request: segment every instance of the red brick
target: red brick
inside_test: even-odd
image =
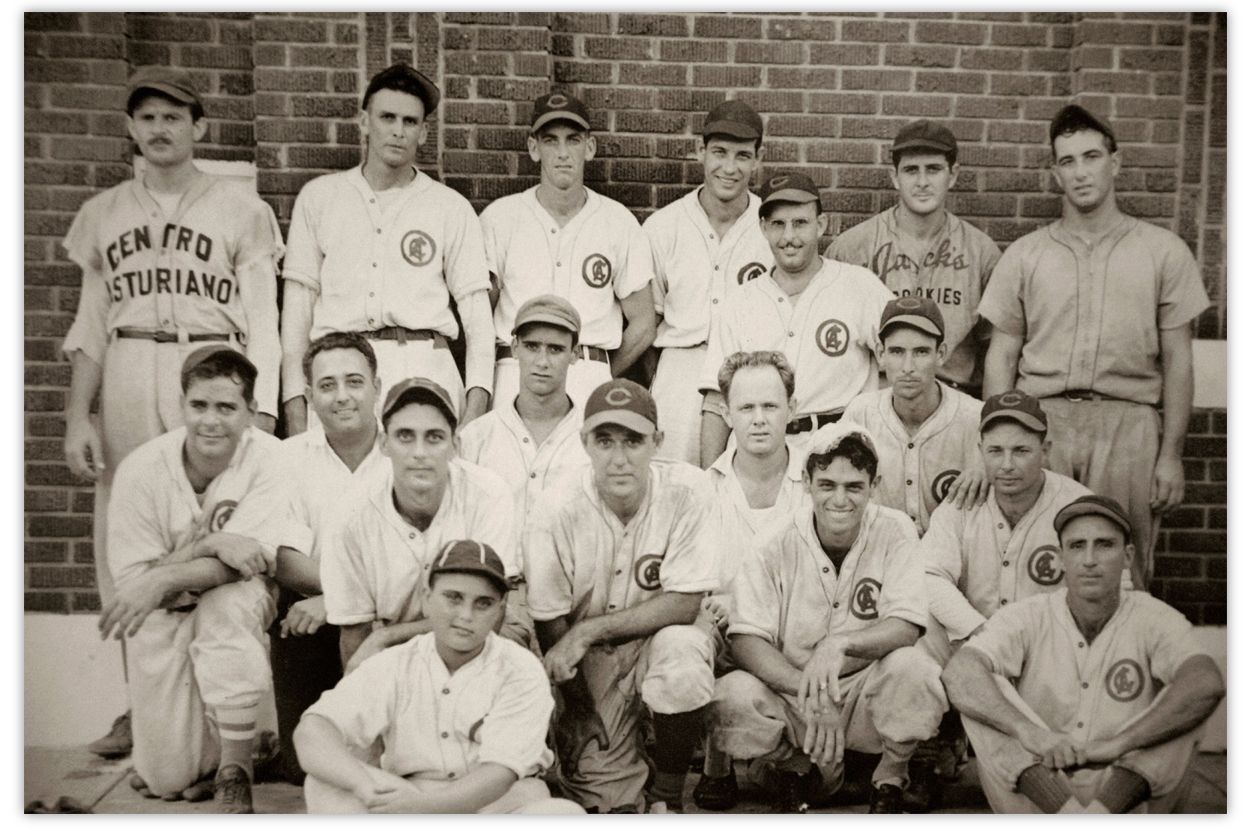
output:
[[[32,589],[49,588],[88,588],[94,586],[94,569],[90,567],[70,566],[33,566],[28,569],[28,584]]]
[[[811,144],[807,149],[807,161],[812,162],[862,164],[876,164],[879,160],[879,149],[877,144],[872,142],[835,141]],[[769,149],[767,146],[767,159]]]
[[[88,133],[88,119],[85,114],[76,112],[49,112],[33,110],[25,110],[25,131],[33,133],[51,133],[58,134],[62,133],[83,134]]]
[[[125,89],[94,86],[74,86],[70,87],[54,86],[50,89],[51,107],[57,108],[118,111],[124,109],[126,102]]]
[[[26,12],[24,16],[24,23],[26,31],[39,31],[43,32],[62,31],[81,31],[83,22],[83,15],[77,13]]]
[[[762,38],[762,18],[748,16],[720,14],[714,14],[694,17],[693,36],[700,38]]]
[[[510,173],[509,156],[502,153],[471,151],[452,151],[442,154],[442,164],[446,173],[467,173],[481,175],[487,175],[491,174],[504,175]]]
[[[477,90],[479,97],[512,101],[532,101],[549,91],[549,84],[545,79],[481,78],[477,80]]]
[[[989,77],[989,91],[991,95],[1002,96],[1045,96],[1048,92],[1048,84],[1046,78],[1040,75],[1036,75],[1009,73],[991,73]],[[982,81],[986,80],[984,76],[980,76]]]
[[[956,116],[962,118],[1008,119],[1016,118],[1019,113],[1020,102],[1014,98],[1002,97],[964,96],[955,99],[954,111]]]
[[[749,104],[760,113],[782,113],[791,112],[796,113],[805,111],[805,93],[798,91],[776,91],[769,89],[739,90],[735,98]],[[774,86],[772,77],[768,85]],[[771,71],[767,69],[767,78]]]
[[[1154,577],[1159,578],[1199,578],[1203,576],[1203,569],[1204,559],[1199,557],[1165,556],[1160,555],[1155,558],[1155,568]]]
[[[762,71],[760,67],[752,66],[693,66],[693,83],[699,86],[714,87],[730,89],[737,88],[746,88],[759,86],[762,76]]]
[[[528,132],[525,128],[487,128],[481,127],[476,132],[476,146],[482,150],[507,150],[526,153]]]
[[[616,113],[615,124],[616,129],[621,132],[658,133],[679,133],[687,129],[687,116],[678,113],[660,112],[622,111]]]
[[[767,23],[767,38],[777,40],[818,41],[832,41],[837,39],[838,29],[838,21],[826,19],[809,20],[805,19],[770,19]]]
[[[291,65],[297,67],[320,67],[342,69],[355,69],[359,63],[359,50],[353,47],[311,46],[290,46],[289,51],[289,57]]]
[[[125,16],[130,37],[137,40],[195,43],[211,42],[214,38],[213,25],[209,20],[191,18],[184,16],[161,16],[130,13]]]
[[[915,24],[915,41],[926,43],[940,43],[966,45],[979,45],[985,42],[988,27],[979,24],[943,22],[939,21],[921,21]]]
[[[27,363],[25,367],[24,382],[27,387],[51,386],[56,387],[68,387],[70,378],[70,366],[64,363],[48,365],[44,364],[33,364]],[[34,308],[28,302],[27,309]]]
[[[805,62],[805,52],[803,44],[792,42],[774,42],[768,43],[747,41],[736,43],[735,48],[735,63],[791,64],[800,64]]]
[[[905,44],[892,44],[885,48],[884,63],[889,66],[946,67],[955,67],[958,51],[955,47],[945,46],[917,46]]]
[[[498,29],[486,28],[478,31],[478,48],[485,50],[499,50],[511,52],[526,51],[530,52],[547,50],[549,43],[549,30],[532,28],[518,29]]]
[[[53,35],[48,37],[48,54],[52,57],[111,59],[123,59],[125,55],[125,43],[122,38],[96,35],[86,37],[70,35]]]
[[[728,47],[725,42],[717,41],[686,41],[664,40],[660,42],[660,53],[662,61],[694,62],[692,63],[711,62],[722,63],[728,61]]]
[[[321,70],[282,70],[261,68],[254,71],[255,84],[258,88],[267,91],[302,92],[328,92],[328,74]]]
[[[582,33],[607,34],[610,32],[610,15],[601,13],[574,13],[560,12],[553,15],[552,28],[556,31],[564,31]]]
[[[843,69],[841,76],[841,87],[845,90],[894,91],[910,91],[913,87],[913,70],[887,69],[866,70],[854,69]]]
[[[1048,27],[1043,25],[1026,25],[994,24],[991,28],[991,44],[1001,46],[1045,46],[1048,41]]]
[[[610,63],[595,61],[578,62],[562,61],[555,61],[554,66],[553,78],[555,82],[570,84],[576,83],[607,84],[611,82],[613,74],[613,67]]]
[[[683,164],[676,162],[641,160],[616,160],[610,165],[611,177],[614,181],[625,182],[639,182],[644,183],[678,181],[682,180]]]
[[[634,135],[623,135],[603,134],[597,136],[597,158],[635,157],[640,158],[663,157],[661,153],[655,151],[657,141],[649,137]],[[692,144],[694,150],[694,140],[688,139]]]
[[[902,115],[916,117],[945,118],[950,115],[952,99],[944,96],[888,95],[882,97],[882,114],[887,115]]]
[[[27,513],[34,512],[65,512],[69,508],[69,493],[63,490],[27,489],[24,493],[24,509]],[[26,543],[26,561],[63,561],[65,552],[63,544],[51,543],[53,544]],[[31,551],[32,547],[43,545],[42,550]]]
[[[451,102],[443,105],[442,115],[445,123],[476,124],[510,124],[510,113],[505,104],[493,102]]]
[[[1077,25],[1079,43],[1086,43],[1121,45],[1126,44],[1147,45],[1152,44],[1154,27],[1148,24],[1098,21],[1084,21]]]
[[[98,613],[101,609],[100,596],[95,592],[72,592],[70,596],[72,601],[71,605],[75,613],[83,612]]]
[[[650,60],[653,56],[653,42],[647,38],[601,37],[587,37],[584,41],[584,54],[589,58],[601,60]]]
[[[971,93],[980,94],[985,92],[987,77],[984,73],[968,72],[944,72],[929,70],[917,70],[914,88],[915,92],[940,93]]]
[[[260,141],[286,144],[295,143],[324,143],[328,141],[328,125],[321,120],[297,120],[260,118],[256,123],[256,138]]]
[[[680,86],[687,83],[688,69],[687,65],[673,64],[651,64],[623,63],[619,65],[619,84],[625,85],[650,86]],[[781,84],[777,86],[786,86]]]
[[[902,43],[908,41],[911,28],[911,24],[903,22],[868,20],[844,20],[841,25],[842,37],[843,41],[859,41],[889,43]]]
[[[1158,71],[1166,71],[1179,72],[1183,70],[1184,64],[1184,55],[1183,50],[1170,49],[1126,49],[1119,49],[1119,68],[1123,70],[1136,70],[1153,72]]]
[[[248,69],[252,67],[251,53],[249,48],[217,46],[183,46],[180,50],[181,61],[184,66],[189,67],[223,68],[230,69]],[[298,52],[297,48],[291,48],[291,53]]]
[[[354,97],[330,97],[292,96],[289,100],[291,116],[298,117],[325,118],[342,118],[356,115],[359,110],[359,103]]]
[[[990,123],[988,127],[988,135],[991,142],[1007,142],[1025,144],[1041,144],[1048,138],[1047,125],[1034,122],[1008,121],[996,121]]]
[[[68,599],[63,592],[27,591],[24,595],[24,612],[65,613],[69,612]]]
[[[628,14],[624,13],[618,15],[618,34],[648,35],[684,37],[688,36],[688,18],[682,15]]]
[[[1025,50],[1013,49],[982,48],[978,49],[960,49],[960,68],[968,70],[1015,70],[1022,64],[1025,54]]]
[[[128,46],[129,52],[128,57],[131,64],[136,66],[151,65],[168,65],[174,63],[172,47],[165,43],[156,43],[141,41],[130,41]]]
[[[280,43],[328,43],[329,24],[325,21],[311,20],[299,17],[271,17],[267,15],[258,15],[254,22],[254,40],[259,41],[272,41]]]
[[[858,167],[843,167],[838,170],[836,188],[879,190],[890,187],[889,171],[875,167],[862,168]]]
[[[878,64],[882,48],[874,44],[843,44],[809,43],[809,63],[836,66],[868,66]]]
[[[765,74],[769,87],[783,89],[813,90],[818,89],[835,89],[838,85],[838,70],[830,68],[800,68],[770,67],[765,70]]]
[[[651,187],[647,185],[625,184],[611,184],[602,184],[598,190],[605,195],[622,203],[636,213],[636,209],[651,206],[653,202]]]
[[[776,136],[801,136],[831,138],[837,135],[836,125],[837,120],[831,116],[817,115],[774,115],[767,120],[767,133]]]
[[[590,111],[597,110],[611,110],[632,109],[653,110],[656,104],[657,96],[655,90],[618,87],[588,88],[581,99]]]
[[[972,216],[995,216],[1000,217],[1015,216],[1017,207],[1017,201],[1015,196],[1007,194],[989,194],[955,193],[955,213]]]
[[[61,541],[38,540],[38,541],[27,540],[24,545],[24,562],[29,563],[66,563],[69,558],[69,548],[68,543]],[[33,493],[65,496],[65,491],[27,491],[28,494]],[[34,510],[64,510],[56,508],[31,508],[28,500],[27,511]]]
[[[91,65],[81,61],[71,61],[62,59],[54,60],[45,60],[26,58],[25,63],[25,72],[24,81],[29,82],[87,83],[92,79]]]
[[[80,272],[76,265],[64,263],[35,266],[27,266],[25,270],[27,284],[48,285],[75,286],[81,285]]]

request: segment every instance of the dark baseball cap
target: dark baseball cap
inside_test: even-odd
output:
[[[486,543],[470,540],[455,540],[446,544],[433,562],[429,570],[429,581],[438,574],[449,573],[462,573],[478,575],[487,579],[504,595],[509,591],[509,586],[502,561],[493,548]]]
[[[887,303],[882,314],[879,329],[879,337],[884,338],[888,328],[900,325],[910,326],[940,339],[944,337],[944,320],[936,303],[931,299],[914,295],[908,295],[891,300]]]
[[[958,146],[954,135],[949,129],[942,125],[926,119],[921,119],[909,123],[902,127],[895,138],[890,151],[893,156],[902,151],[916,149],[926,149],[941,153],[957,154]]]
[[[652,395],[640,385],[625,379],[613,379],[595,388],[584,406],[584,420],[582,430],[586,433],[600,426],[610,424],[621,426],[643,435],[652,435],[657,429],[657,407]]]
[[[252,386],[258,375],[258,371],[254,364],[241,352],[222,342],[207,344],[192,351],[185,359],[181,371],[181,381],[182,391],[186,390],[192,371],[209,359],[218,358],[245,378]]]
[[[421,377],[412,377],[395,384],[386,395],[382,411],[382,421],[386,427],[391,416],[403,407],[413,402],[429,404],[438,408],[447,417],[452,429],[456,428],[458,422],[456,408],[452,398],[444,388],[434,381]]]
[[[1068,522],[1078,517],[1090,515],[1103,517],[1114,523],[1123,531],[1126,542],[1132,539],[1132,527],[1126,511],[1117,501],[1109,497],[1093,494],[1088,494],[1077,499],[1062,508],[1055,516],[1053,522],[1057,535],[1061,535]]]
[[[581,330],[581,319],[575,308],[564,298],[551,294],[545,294],[530,299],[518,308],[512,328],[516,333],[521,326],[533,323],[543,323],[562,328],[576,334]]]
[[[773,203],[793,203],[798,204],[817,203],[819,212],[821,211],[820,191],[811,178],[801,173],[789,173],[772,176],[764,182],[760,193],[762,208]]]
[[[1036,398],[1018,390],[1011,390],[988,398],[982,408],[979,429],[983,432],[991,422],[1001,419],[1010,419],[1035,432],[1044,433],[1048,430],[1047,417]]]
[[[745,140],[754,140],[762,138],[764,128],[762,119],[751,106],[741,101],[735,100],[727,100],[718,104],[707,114],[702,134],[706,140],[712,135],[723,135],[733,138]]]
[[[366,109],[372,96],[379,91],[386,89],[405,91],[414,88],[414,95],[423,102],[426,119],[437,106],[441,95],[439,89],[434,82],[409,64],[396,63],[380,71],[370,79],[362,100],[361,108]]]
[[[1084,129],[1090,129],[1100,132],[1109,139],[1113,145],[1116,141],[1116,137],[1112,127],[1106,120],[1098,117],[1080,105],[1070,104],[1060,109],[1051,120],[1049,131],[1050,139],[1052,145],[1058,136]]]
[[[539,98],[534,102],[533,119],[530,132],[535,133],[551,122],[561,120],[568,121],[585,130],[590,130],[589,113],[584,104],[575,97],[563,92],[552,92]]]
[[[165,66],[145,66],[137,69],[131,76],[128,83],[127,104],[127,112],[132,111],[137,93],[146,90],[152,90],[183,104],[198,108],[201,113],[204,105],[188,73],[182,69]]]

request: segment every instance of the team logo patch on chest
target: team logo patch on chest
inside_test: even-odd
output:
[[[737,273],[737,284],[742,285],[753,280],[766,273],[767,269],[764,265],[758,262],[752,262],[741,267]]]
[[[864,620],[872,620],[878,618],[878,610],[877,606],[882,584],[873,578],[863,578],[856,583],[852,594],[850,610],[854,617]]]
[[[1051,586],[1060,582],[1065,574],[1055,546],[1047,545],[1035,549],[1030,555],[1027,566],[1027,573],[1032,581],[1043,586]]]
[[[661,588],[660,575],[660,568],[663,557],[660,555],[652,554],[641,557],[636,563],[634,569],[634,578],[637,585],[647,591],[653,591]]]
[[[595,253],[585,258],[581,270],[582,277],[586,284],[594,288],[601,288],[608,284],[612,277],[612,266],[609,260],[603,254]]]
[[[231,517],[238,504],[236,500],[222,500],[213,507],[211,516],[208,527],[210,532],[217,532],[221,530]]]
[[[436,252],[436,245],[434,240],[425,232],[418,230],[407,231],[401,242],[401,252],[404,259],[413,266],[420,267],[427,265],[433,260]]]
[[[1108,695],[1117,702],[1130,702],[1138,698],[1144,690],[1146,681],[1145,675],[1141,667],[1136,661],[1129,659],[1121,659],[1113,664],[1107,672],[1105,678],[1105,684]]]
[[[816,344],[821,351],[829,357],[836,357],[843,355],[846,351],[850,341],[850,331],[846,324],[836,319],[830,319],[821,323],[816,330]]]
[[[961,471],[954,469],[949,469],[941,472],[936,476],[931,485],[931,494],[936,502],[940,503],[946,498],[951,486],[960,474]]]

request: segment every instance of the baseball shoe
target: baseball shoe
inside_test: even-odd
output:
[[[903,801],[903,790],[895,785],[887,783],[875,786],[871,788],[869,814],[904,814]]]
[[[942,790],[942,781],[938,778],[933,760],[914,761],[909,766],[909,783],[903,792],[902,803],[906,813],[927,813],[941,804]]]
[[[807,796],[806,776],[787,771],[778,771],[776,779],[776,798],[773,804],[774,813],[793,814],[803,814],[808,812],[810,806]]]
[[[247,773],[240,765],[231,764],[222,768],[217,774],[215,780],[215,804],[219,813],[234,814],[254,814],[252,798],[251,780]]]
[[[738,804],[740,793],[734,772],[732,769],[727,775],[719,777],[702,776],[693,790],[693,800],[698,808],[711,811],[725,811],[733,809]]]
[[[128,756],[132,750],[131,712],[127,711],[115,719],[108,734],[94,741],[87,746],[88,751],[105,759],[114,759]]]
[[[649,804],[645,813],[654,814],[683,814],[683,804],[666,800],[659,800]]]

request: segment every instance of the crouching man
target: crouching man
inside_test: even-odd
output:
[[[994,812],[1109,813],[1170,811],[1204,723],[1225,694],[1224,680],[1213,660],[1195,641],[1191,624],[1175,610],[1144,592],[1120,592],[1120,583],[1135,554],[1129,517],[1120,504],[1108,498],[1089,494],[1070,503],[1054,517],[1064,570],[1065,587],[998,610],[949,662],[943,676],[951,704],[963,714],[964,726],[977,753],[982,786]]]
[[[308,813],[583,813],[573,802],[551,798],[546,785],[535,776],[554,758],[544,741],[553,707],[551,690],[539,659],[519,645],[493,634],[504,614],[508,584],[503,563],[490,546],[470,540],[450,541],[431,564],[426,611],[433,630],[369,658],[305,712],[293,739],[306,774],[305,793]],[[383,751],[378,768],[362,760],[378,739]]]

